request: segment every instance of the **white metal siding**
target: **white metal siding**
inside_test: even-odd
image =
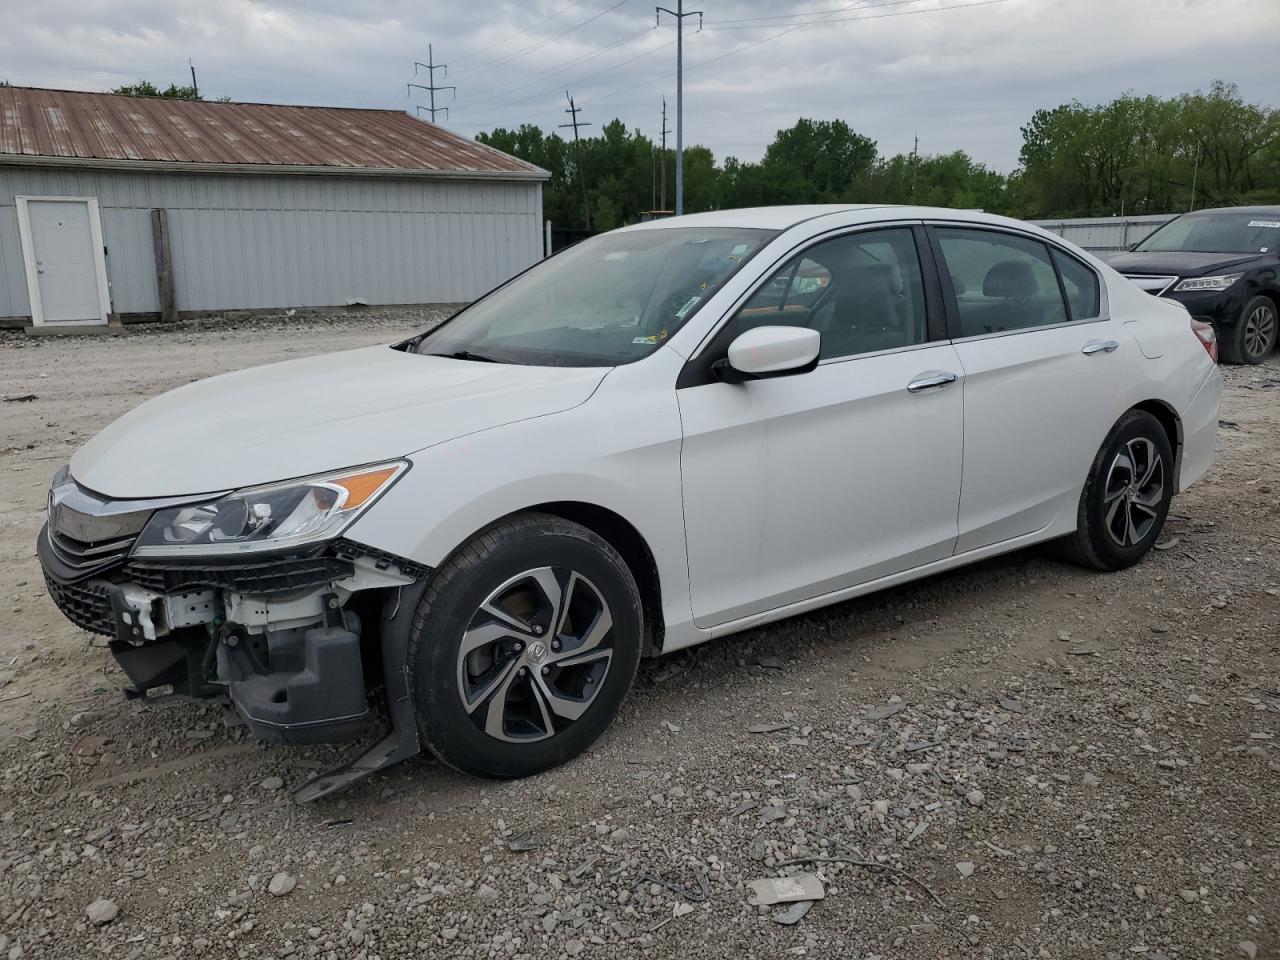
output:
[[[0,317],[30,315],[17,228],[15,196],[97,196],[100,204],[114,311],[120,313],[159,311],[150,216],[152,208],[167,209],[178,310],[258,309],[341,305],[356,297],[373,304],[468,302],[543,256],[541,186],[538,182],[352,178],[336,176],[222,175],[0,167]]]
[[[1174,215],[1145,215],[1126,217],[1065,219],[1048,221],[1040,220],[1032,222],[1095,254],[1122,251],[1129,244],[1142,240],[1160,226],[1172,219]]]

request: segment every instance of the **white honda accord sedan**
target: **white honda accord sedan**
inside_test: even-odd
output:
[[[1158,538],[1173,496],[1201,476],[1213,460],[1220,390],[1212,331],[1176,304],[1151,297],[1093,257],[1034,226],[980,213],[892,206],[818,206],[725,211],[632,226],[593,238],[531,268],[430,331],[406,342],[268,365],[196,382],[144,403],[88,442],[55,478],[38,550],[52,598],[74,623],[108,635],[132,696],[226,696],[255,736],[284,743],[370,738],[351,763],[307,784],[299,798],[316,797],[425,748],[458,769],[495,778],[531,775],[580,754],[616,716],[642,656],[661,654],[1042,541],[1059,541],[1067,557],[1105,571],[1136,564]]]

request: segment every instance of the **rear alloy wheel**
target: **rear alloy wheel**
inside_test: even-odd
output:
[[[566,761],[589,747],[615,718],[637,670],[644,627],[639,594],[629,567],[613,547],[588,529],[553,515],[528,514],[494,525],[462,548],[436,573],[416,613],[411,635],[409,665],[420,734],[431,751],[448,764],[470,774],[499,778],[525,777]]]
[[[1258,296],[1249,301],[1242,312],[1240,320],[1220,344],[1224,358],[1235,364],[1257,364],[1266,358],[1275,347],[1280,328],[1275,302],[1264,296]]]
[[[1131,410],[1116,424],[1094,459],[1080,500],[1076,532],[1063,540],[1063,549],[1071,561],[1103,570],[1120,570],[1137,562],[1149,551],[1163,527],[1174,491],[1174,457],[1170,441],[1160,421],[1145,411]]]

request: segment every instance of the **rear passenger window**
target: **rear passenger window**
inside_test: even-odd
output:
[[[1051,249],[1052,258],[1061,276],[1072,320],[1093,319],[1101,314],[1099,285],[1097,276],[1093,270],[1074,258],[1056,249]]]
[[[1009,234],[967,229],[938,228],[936,234],[954,290],[962,337],[1035,328],[1066,322],[1068,316],[1057,275],[1045,244]]]
[[[927,341],[924,283],[912,231],[907,228],[887,228],[851,234],[819,242],[781,267],[731,320],[731,335],[763,325],[806,326],[821,332],[821,359],[844,357],[911,346]]]

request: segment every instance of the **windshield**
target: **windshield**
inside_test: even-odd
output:
[[[774,235],[772,231],[731,228],[666,227],[611,233],[588,239],[550,258],[464,310],[442,326],[424,336],[416,348],[418,353],[542,366],[613,366],[633,362],[656,350],[685,323],[708,298]]]
[[[1140,252],[1189,252],[1259,254],[1277,250],[1280,246],[1280,213],[1262,215],[1243,212],[1186,214],[1171,221],[1141,242],[1134,249]]]

